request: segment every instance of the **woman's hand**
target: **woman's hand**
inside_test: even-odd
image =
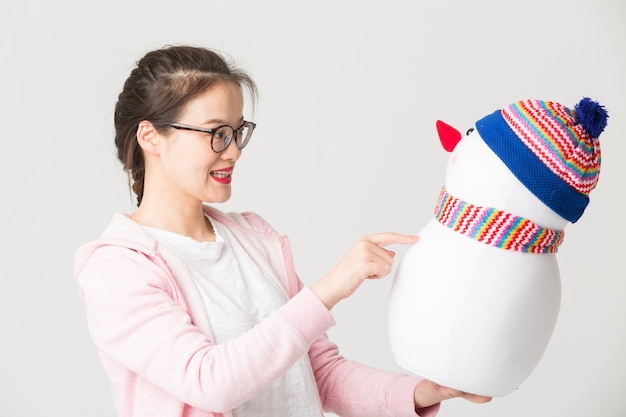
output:
[[[462,398],[475,403],[485,403],[491,401],[492,397],[470,394],[460,391],[442,386],[428,380],[422,380],[416,387],[414,394],[415,406],[416,410],[424,408],[438,403],[444,400],[455,398]]]
[[[330,273],[309,288],[316,294],[329,310],[341,300],[352,295],[361,284],[367,279],[377,279],[388,275],[392,269],[395,253],[384,248],[392,244],[413,244],[418,241],[419,237],[392,233],[380,233],[363,237],[357,241],[353,247]]]

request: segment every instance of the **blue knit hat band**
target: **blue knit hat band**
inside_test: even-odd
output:
[[[548,168],[519,138],[511,128],[502,115],[501,110],[498,110],[476,122],[476,127],[483,140],[490,148],[503,162],[516,177],[522,183],[539,199],[551,209],[565,219],[573,223],[577,221],[582,215],[589,202],[589,198],[587,194],[580,193],[565,182]]]

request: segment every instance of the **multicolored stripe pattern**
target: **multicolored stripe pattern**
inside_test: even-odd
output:
[[[486,244],[507,250],[538,254],[547,253],[556,253],[559,245],[563,242],[564,231],[557,231],[541,227],[529,220],[498,209],[477,206],[457,198],[449,194],[444,186],[442,187],[434,213],[436,219],[442,224],[466,236]]]
[[[590,138],[583,126],[576,121],[574,111],[556,102],[533,100],[523,100],[502,109],[502,115],[510,127],[524,144],[535,154],[538,159],[563,181],[580,193],[587,194],[595,187],[598,181],[601,159],[600,145],[597,138]]]

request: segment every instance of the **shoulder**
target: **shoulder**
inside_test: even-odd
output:
[[[74,256],[74,270],[77,275],[97,252],[100,256],[95,259],[100,259],[104,253],[114,253],[118,259],[122,254],[132,258],[139,256],[154,254],[157,250],[157,243],[155,239],[138,224],[131,219],[130,215],[121,213],[116,213],[111,221],[99,238],[84,244],[77,249]]]

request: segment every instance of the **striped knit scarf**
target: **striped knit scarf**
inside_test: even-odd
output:
[[[436,219],[442,224],[457,232],[489,245],[508,250],[530,253],[556,253],[558,246],[562,243],[564,232],[543,228],[529,220],[498,209],[481,207],[472,204],[461,200],[449,194],[446,189],[442,187],[434,213]]]

